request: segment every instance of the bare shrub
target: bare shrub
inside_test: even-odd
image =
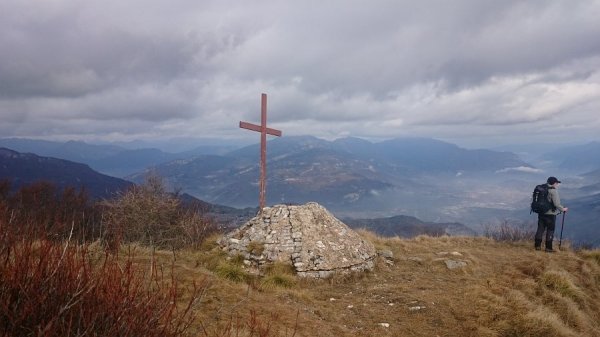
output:
[[[209,218],[205,215],[205,210],[192,206],[188,207],[179,207],[179,211],[180,217],[178,223],[182,230],[186,238],[185,243],[193,249],[200,249],[202,245],[208,238],[212,236],[220,230],[217,224],[213,219]]]
[[[11,194],[11,182],[3,179],[0,183],[0,221],[4,221],[5,225],[16,230],[26,233],[31,236],[53,240],[64,240],[69,236],[79,241],[93,241],[101,235],[102,230],[100,220],[101,216],[100,209],[92,202],[84,189],[77,190],[71,187],[60,189],[50,182],[40,181],[23,186],[15,192]]]
[[[0,221],[0,301],[0,336],[180,336],[190,327],[193,318],[191,309],[205,283],[193,288],[185,297],[189,299],[181,306],[181,291],[174,278],[164,278],[159,271],[146,276],[134,266],[132,255],[121,260],[115,255],[107,255],[97,260],[89,253],[87,244],[75,245],[68,241],[62,244],[45,239],[32,239],[28,233],[16,233],[6,226],[6,222]]]
[[[177,194],[168,192],[161,178],[151,174],[142,185],[134,187],[116,199],[105,201],[105,216],[104,220],[107,230],[106,240],[113,246],[118,246],[119,242],[138,242],[145,245],[176,249],[186,246],[198,247],[206,237],[218,230],[217,225],[213,221],[204,216],[201,209],[183,206]]]
[[[507,220],[505,220],[500,224],[495,226],[491,225],[484,225],[484,236],[493,240],[498,241],[508,242],[531,241],[534,239],[535,234],[535,230],[532,224],[524,223],[511,223]]]

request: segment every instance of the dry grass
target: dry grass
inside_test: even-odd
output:
[[[278,265],[266,270],[263,276],[237,277],[224,276],[219,268],[208,268],[210,264],[240,266],[211,246],[208,250],[182,253],[180,272],[207,275],[213,285],[204,293],[202,303],[195,309],[198,320],[206,331],[227,331],[236,327],[235,322],[256,322],[269,332],[264,336],[348,336],[600,336],[600,267],[598,251],[568,251],[552,254],[532,250],[530,242],[498,242],[488,238],[420,236],[414,239],[384,238],[360,230],[362,236],[375,244],[378,249],[391,250],[394,255],[394,265],[379,262],[373,272],[347,276],[335,276],[325,280],[296,279],[288,266]],[[451,270],[446,267],[445,260],[467,261],[467,267]],[[235,331],[241,336],[251,336],[245,323]]]
[[[365,238],[374,242],[378,248],[393,251],[394,265],[378,261],[375,271],[361,274],[335,276],[325,280],[297,279],[289,265],[277,264],[264,269],[264,275],[249,275],[239,258],[226,256],[213,243],[215,235],[198,250],[157,250],[138,244],[123,245],[117,254],[130,257],[131,264],[148,276],[162,274],[173,275],[172,280],[184,290],[177,295],[179,305],[185,305],[193,295],[199,299],[190,307],[194,320],[186,333],[193,336],[472,336],[600,336],[600,272],[599,251],[564,251],[552,254],[532,250],[530,242],[505,243],[483,238],[420,236],[414,239],[382,238],[367,232],[360,232]],[[102,246],[92,242],[87,249],[92,262],[102,261]],[[446,267],[445,260],[467,261],[466,267],[451,270]],[[207,285],[200,295],[184,291],[200,281]]]

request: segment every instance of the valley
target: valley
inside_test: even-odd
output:
[[[600,211],[598,207],[600,178],[596,171],[575,170],[563,161],[546,159],[559,157],[555,155],[533,155],[519,150],[520,155],[502,150],[468,150],[443,141],[421,138],[399,138],[378,143],[356,138],[346,138],[329,141],[310,136],[278,138],[268,142],[267,183],[267,204],[301,204],[312,201],[322,204],[338,217],[348,219],[378,219],[399,216],[410,216],[429,223],[461,223],[475,233],[480,233],[487,227],[507,222],[534,229],[537,216],[528,212],[531,193],[534,186],[545,181],[548,175],[558,175],[563,181],[560,192],[564,204],[571,207],[565,238],[584,242],[598,233],[594,224]],[[259,170],[258,165],[258,145],[250,145],[229,151],[225,143],[220,150],[199,146],[198,150],[170,153],[155,149],[129,149],[112,146],[70,142],[56,143],[12,140],[0,140],[0,145],[10,145],[18,149],[31,150],[38,148],[40,153],[50,153],[62,159],[75,158],[100,171],[109,163],[114,171],[125,172],[137,167],[136,172],[125,176],[126,180],[140,184],[150,173],[162,177],[169,188],[214,205],[224,205],[231,210],[254,209],[257,204]],[[239,215],[226,216],[221,210],[219,219],[236,219],[226,225],[236,227],[253,211],[229,211]],[[582,147],[593,154],[595,143]]]

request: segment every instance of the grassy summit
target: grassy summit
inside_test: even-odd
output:
[[[227,261],[216,248],[206,245],[200,250],[175,253],[175,276],[183,282],[207,277],[211,285],[196,304],[197,332],[226,331],[228,324],[234,332],[249,337],[252,329],[264,336],[600,336],[600,251],[572,251],[567,249],[555,254],[534,251],[529,242],[499,243],[486,238],[421,236],[413,239],[381,238],[367,232],[360,233],[382,250],[390,250],[394,253],[393,264],[380,258],[374,272],[316,280],[297,279],[285,267],[260,277],[248,275],[233,260]],[[166,264],[173,260],[173,254],[165,252],[156,255]],[[463,266],[450,270],[446,261],[464,262]]]

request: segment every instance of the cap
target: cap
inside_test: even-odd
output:
[[[550,177],[547,179],[547,183],[551,185],[555,184],[556,183],[560,183],[562,182],[555,177]]]

